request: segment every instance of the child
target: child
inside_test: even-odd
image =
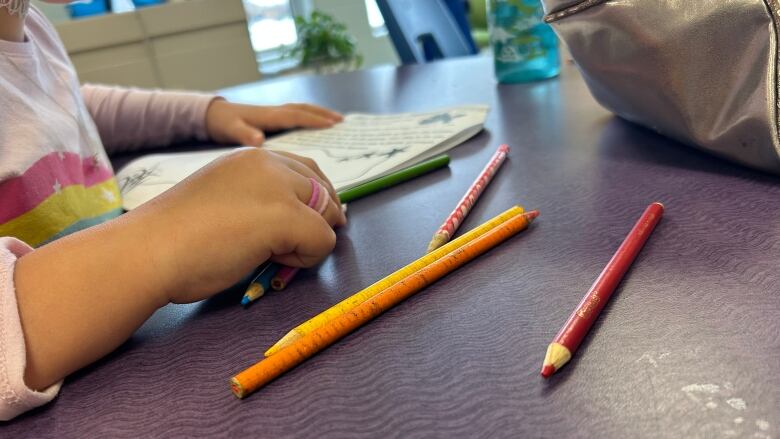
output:
[[[342,119],[337,113],[311,105],[264,107],[232,104],[213,96],[79,85],[71,63],[51,24],[25,0],[0,0],[0,419],[6,420],[53,399],[65,376],[107,354],[129,337],[156,309],[170,303],[185,303],[203,299],[233,284],[267,259],[294,266],[311,266],[324,258],[336,244],[332,228],[346,222],[331,184],[311,159],[249,147],[218,160],[156,199],[120,217],[120,195],[106,153],[131,150],[191,138],[257,146],[263,142],[262,129],[281,129],[296,126],[325,128]],[[331,194],[322,216],[307,206],[315,183]]]

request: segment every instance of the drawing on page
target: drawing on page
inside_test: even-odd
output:
[[[159,164],[156,164],[150,168],[140,168],[133,173],[120,179],[119,181],[120,193],[125,194],[127,193],[136,187],[147,181],[152,177],[159,177],[160,175],[158,171]]]
[[[350,162],[363,159],[381,158],[388,159],[398,154],[406,152],[409,148],[408,146],[406,147],[394,147],[388,150],[383,151],[381,150],[375,150],[360,154],[350,155],[342,155],[334,154],[328,149],[318,149],[321,151],[327,156],[334,159],[339,163]]]
[[[426,125],[433,124],[439,122],[443,124],[449,124],[453,120],[460,117],[464,117],[466,115],[457,113],[443,112],[423,119],[418,122],[419,125]]]
[[[361,179],[372,172],[378,167],[384,165],[387,161],[404,155],[410,150],[411,146],[407,145],[403,147],[393,147],[382,150],[369,150],[363,153],[345,155],[336,153],[329,148],[307,148],[303,150],[297,150],[293,148],[284,148],[285,151],[309,157],[315,160],[326,175],[330,177],[336,187],[341,183]]]

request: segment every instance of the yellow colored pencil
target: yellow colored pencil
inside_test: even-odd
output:
[[[439,259],[412,273],[393,285],[379,292],[374,296],[359,304],[351,310],[336,317],[325,324],[302,337],[272,356],[266,358],[235,375],[230,380],[230,388],[236,397],[243,398],[264,386],[286,372],[404,300],[508,239],[526,228],[539,215],[539,211],[531,211],[511,218],[484,234],[466,243]]]
[[[294,328],[264,353],[266,357],[270,356],[307,334],[320,327],[336,317],[351,310],[356,306],[366,301],[378,293],[418,270],[443,257],[457,248],[497,227],[509,219],[524,212],[522,206],[515,206],[488,221],[420,258],[408,265],[396,271],[366,288],[347,298]]]

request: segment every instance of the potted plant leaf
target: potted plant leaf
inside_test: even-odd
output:
[[[363,57],[357,52],[355,39],[348,33],[345,25],[336,21],[329,15],[315,10],[308,19],[301,16],[294,17],[298,34],[297,43],[288,51],[287,56],[299,58],[301,67],[313,69],[317,73],[332,73],[356,69],[362,65]]]

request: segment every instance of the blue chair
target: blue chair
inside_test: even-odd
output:
[[[465,7],[461,0],[377,0],[377,4],[383,16],[387,29],[402,63],[407,64],[424,63],[443,58],[472,55],[478,52],[469,32],[462,29],[461,24],[468,29],[468,25],[465,19]],[[460,25],[446,1],[452,1],[454,12],[464,16]]]
[[[473,37],[469,17],[469,11],[471,7],[469,0],[442,0],[448,8],[463,34],[465,36],[473,54],[479,53],[479,49]],[[483,5],[486,2],[482,1]]]

